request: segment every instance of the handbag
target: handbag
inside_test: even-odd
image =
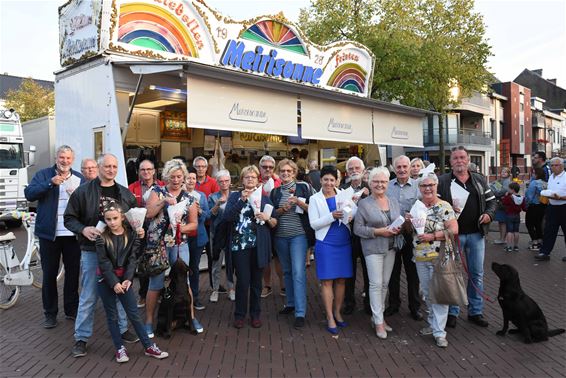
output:
[[[467,306],[468,302],[465,282],[462,274],[461,263],[454,258],[458,245],[454,240],[454,236],[451,232],[444,230],[445,239],[441,244],[439,255],[438,259],[434,263],[434,271],[429,284],[429,291],[432,303],[437,304]],[[446,246],[450,243],[452,248]]]
[[[164,243],[162,243],[156,248],[151,248],[147,249],[142,255],[138,264],[138,273],[142,276],[155,276],[169,269],[170,265],[166,250]]]

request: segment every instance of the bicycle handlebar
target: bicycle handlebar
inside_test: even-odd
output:
[[[5,221],[15,219],[20,219],[23,221],[33,220],[35,218],[36,214],[37,213],[32,212],[16,211],[10,211],[12,212],[8,212],[1,214],[0,215],[0,221]]]

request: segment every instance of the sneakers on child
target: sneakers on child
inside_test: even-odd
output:
[[[228,294],[229,300],[231,301],[235,301],[235,291],[234,289],[230,289],[229,293]]]
[[[149,338],[153,338],[154,337],[154,333],[152,328],[152,324],[145,324],[145,327],[147,334]]]
[[[215,290],[211,293],[209,301],[214,303],[217,302],[218,302],[219,292]]]
[[[514,246],[513,249],[514,252],[518,252],[519,250],[518,246]]]
[[[148,356],[158,359],[163,359],[168,357],[168,353],[160,350],[157,346],[156,343],[145,349],[145,355]]]
[[[503,249],[507,252],[512,252],[513,250],[514,249],[510,246],[507,246]]]
[[[197,333],[202,333],[204,331],[204,327],[202,325],[198,320],[199,319],[194,318],[192,321],[193,326],[195,329]]]
[[[125,347],[121,345],[120,349],[117,350],[115,354],[116,360],[116,362],[120,363],[124,363],[129,361],[129,358]]]

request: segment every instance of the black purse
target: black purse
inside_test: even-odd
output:
[[[138,264],[138,274],[142,276],[155,276],[165,271],[170,268],[170,265],[166,250],[164,243],[162,243],[156,248],[152,248],[146,249],[142,255]]]

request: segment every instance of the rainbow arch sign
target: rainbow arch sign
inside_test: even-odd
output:
[[[281,13],[275,15],[255,16],[246,20],[236,21],[211,8],[202,0],[71,0],[59,8],[61,57],[61,66],[77,64],[86,59],[101,53],[127,55],[143,60],[195,61],[202,63],[298,83],[360,96],[370,96],[374,61],[372,53],[364,46],[354,42],[342,41],[323,46],[311,43],[298,27]]]

